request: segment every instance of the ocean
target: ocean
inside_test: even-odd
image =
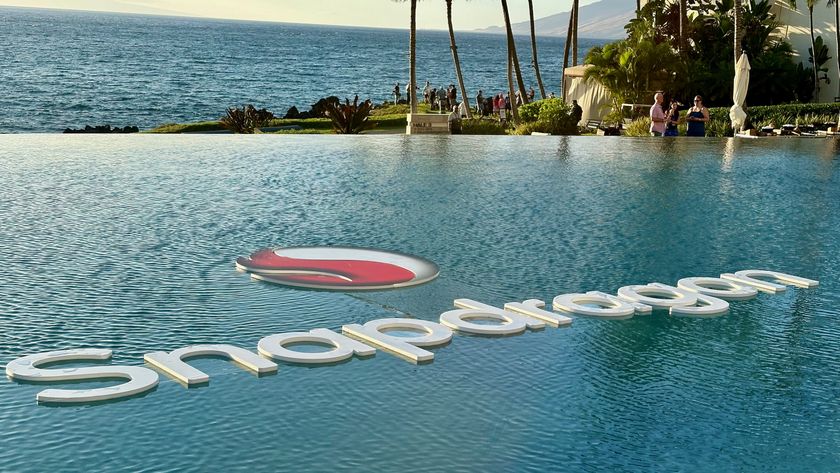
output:
[[[331,95],[352,99],[354,95],[380,102],[390,98],[395,81],[405,85],[408,78],[408,30],[320,26],[0,7],[0,111],[0,133],[53,132],[90,125],[137,126],[144,130],[165,123],[218,119],[228,107],[251,103],[282,116],[293,104],[303,111],[320,98]],[[456,32],[456,36],[467,90],[472,98],[480,88],[487,94],[507,90],[505,40],[503,35]],[[456,82],[447,31],[419,31],[417,42],[418,85],[429,79],[435,87]],[[545,37],[538,39],[541,71],[547,91],[559,92],[564,39]],[[527,85],[536,88],[529,37],[517,37],[517,49]],[[580,40],[580,59],[592,46],[605,43],[600,40]]]

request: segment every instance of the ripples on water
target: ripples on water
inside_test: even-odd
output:
[[[0,132],[54,132],[86,125],[138,126],[148,128],[167,123],[218,119],[228,107],[252,103],[282,115],[293,105],[306,111],[312,103],[325,96],[370,98],[378,102],[389,98],[395,82],[408,82],[408,31],[333,27],[11,8],[0,6],[0,55],[4,60],[0,75]],[[473,98],[480,87],[486,94],[507,90],[504,35],[458,33],[457,38],[468,93]],[[419,31],[417,41],[418,81],[431,80],[436,88],[455,82],[447,31]],[[548,90],[559,91],[564,40],[558,38],[540,38],[541,72]],[[537,88],[530,63],[530,38],[521,36],[516,40],[526,82]],[[601,41],[581,40],[579,57]]]
[[[765,266],[821,280],[821,287],[734,303],[730,314],[716,319],[679,319],[659,313],[614,323],[578,317],[571,327],[499,339],[459,336],[428,365],[416,366],[386,354],[322,369],[283,365],[277,375],[259,379],[218,360],[195,362],[212,376],[210,387],[188,390],[164,377],[158,390],[142,398],[96,406],[53,408],[35,405],[34,396],[43,386],[0,382],[0,471],[182,471],[186,470],[569,471],[831,471],[840,469],[838,302],[840,186],[836,143],[824,140],[704,141],[594,138],[445,137],[137,136],[114,137],[6,136],[0,138],[0,256],[7,264],[0,288],[0,361],[46,350],[83,346],[113,348],[116,362],[140,365],[143,353],[195,343],[231,343],[253,349],[262,336],[405,314],[433,321],[459,296],[494,304],[588,290],[614,291],[621,286]],[[443,269],[437,282],[406,290],[349,295],[295,290],[253,282],[232,268],[235,257],[272,244],[372,246],[418,254],[436,261]]]

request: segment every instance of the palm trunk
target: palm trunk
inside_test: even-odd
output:
[[[522,94],[523,103],[527,103],[527,94],[525,94],[525,89],[517,54],[510,20],[508,8],[506,0],[501,0],[508,39],[508,43],[514,72],[516,76],[517,83]],[[512,95],[511,100],[515,101]]]
[[[531,39],[533,63],[534,65],[536,79],[538,84],[538,88],[542,99],[546,98],[544,86],[541,77],[537,55],[537,49],[534,18],[533,7],[533,0],[528,0],[530,20]]]
[[[638,19],[640,15],[639,15],[641,8],[641,0],[636,0],[636,16]]]
[[[836,44],[836,56],[840,56],[840,3],[836,0],[834,1],[835,11],[835,22]],[[840,97],[840,57],[836,57],[835,60],[837,64],[838,68],[838,97]]]
[[[813,21],[813,7],[809,7],[809,20],[811,44],[811,54],[814,77],[814,93],[813,102],[819,102],[820,88],[819,82],[818,67],[816,61],[816,55],[817,53],[815,45],[815,41]]]
[[[509,94],[511,105],[511,119],[514,124],[518,123],[519,119],[518,113],[518,109],[515,98],[513,75],[513,64],[512,55],[511,51],[510,46],[511,41],[509,39],[508,43],[507,74],[509,86]]]
[[[573,35],[572,53],[573,55],[573,66],[576,66],[578,63],[578,33],[579,11],[579,0],[574,0],[573,3],[574,16]]]
[[[741,53],[742,33],[742,0],[735,0],[734,4],[735,16],[734,14],[735,21],[734,30],[735,28],[734,41],[734,45],[733,49],[734,53],[734,63],[736,65]]]
[[[447,17],[450,40],[450,46],[456,71],[456,75],[460,90],[462,95],[462,99],[466,106],[467,118],[471,118],[471,114],[469,102],[462,75],[455,39],[451,12],[452,14],[452,0],[446,0],[447,12]]]
[[[679,49],[680,53],[685,53],[686,41],[687,13],[687,0],[679,0],[679,13],[680,17],[679,30]]]
[[[416,12],[417,0],[411,0],[410,31],[410,49],[409,53],[410,59],[410,89],[409,93],[410,113],[414,114],[418,113],[418,106],[416,92]]]
[[[567,35],[564,50],[564,55],[562,71],[561,84],[561,97],[564,101],[566,100],[565,75],[565,70],[569,64],[569,57],[570,49],[572,41],[572,31],[574,23],[575,10],[573,8],[570,13],[570,17],[569,26],[567,30]]]

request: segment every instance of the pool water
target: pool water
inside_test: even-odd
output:
[[[0,471],[837,471],[840,467],[840,143],[830,140],[679,140],[594,137],[98,136],[0,135],[0,259],[6,263],[0,283],[0,364],[37,352],[82,347],[114,349],[114,364],[142,365],[142,354],[200,343],[228,343],[251,349],[266,335],[407,316],[434,321],[459,297],[494,304],[593,290],[613,292],[622,286],[751,269],[772,269],[819,280],[821,285],[733,303],[728,315],[710,319],[675,318],[661,312],[617,322],[576,317],[571,326],[500,338],[456,335],[450,345],[434,349],[435,362],[417,366],[381,351],[373,358],[316,368],[281,364],[278,374],[257,378],[227,362],[203,358],[192,363],[212,376],[209,386],[190,390],[164,376],[155,392],[123,401],[71,407],[38,406],[34,395],[46,386],[0,380]],[[300,290],[252,281],[233,267],[235,258],[272,245],[354,245],[406,252],[438,263],[442,275],[430,284],[399,290],[351,294]]]

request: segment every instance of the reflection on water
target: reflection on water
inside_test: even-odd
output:
[[[252,349],[267,335],[405,316],[434,320],[463,296],[492,305],[591,290],[613,291],[622,286],[756,268],[775,269],[820,280],[821,287],[732,303],[729,314],[713,319],[675,318],[661,311],[619,322],[577,317],[571,327],[498,338],[457,335],[429,364],[415,365],[380,350],[374,357],[318,368],[282,363],[276,376],[256,378],[229,362],[201,358],[190,362],[212,377],[209,386],[190,390],[163,376],[157,390],[137,399],[102,405],[45,409],[33,399],[44,386],[0,381],[0,443],[0,470],[182,471],[186,470],[507,471],[617,471],[732,470],[830,471],[840,469],[837,372],[840,239],[840,180],[837,143],[829,140],[670,140],[575,137],[380,137],[204,136],[148,137],[0,136],[0,256],[6,265],[0,288],[0,360],[65,347],[113,348],[115,364],[142,365],[143,353],[201,343],[228,343]],[[401,251],[429,258],[442,268],[438,281],[410,289],[354,295],[303,291],[253,281],[232,267],[236,256],[272,245],[353,245]],[[255,450],[254,438],[274,440]]]

